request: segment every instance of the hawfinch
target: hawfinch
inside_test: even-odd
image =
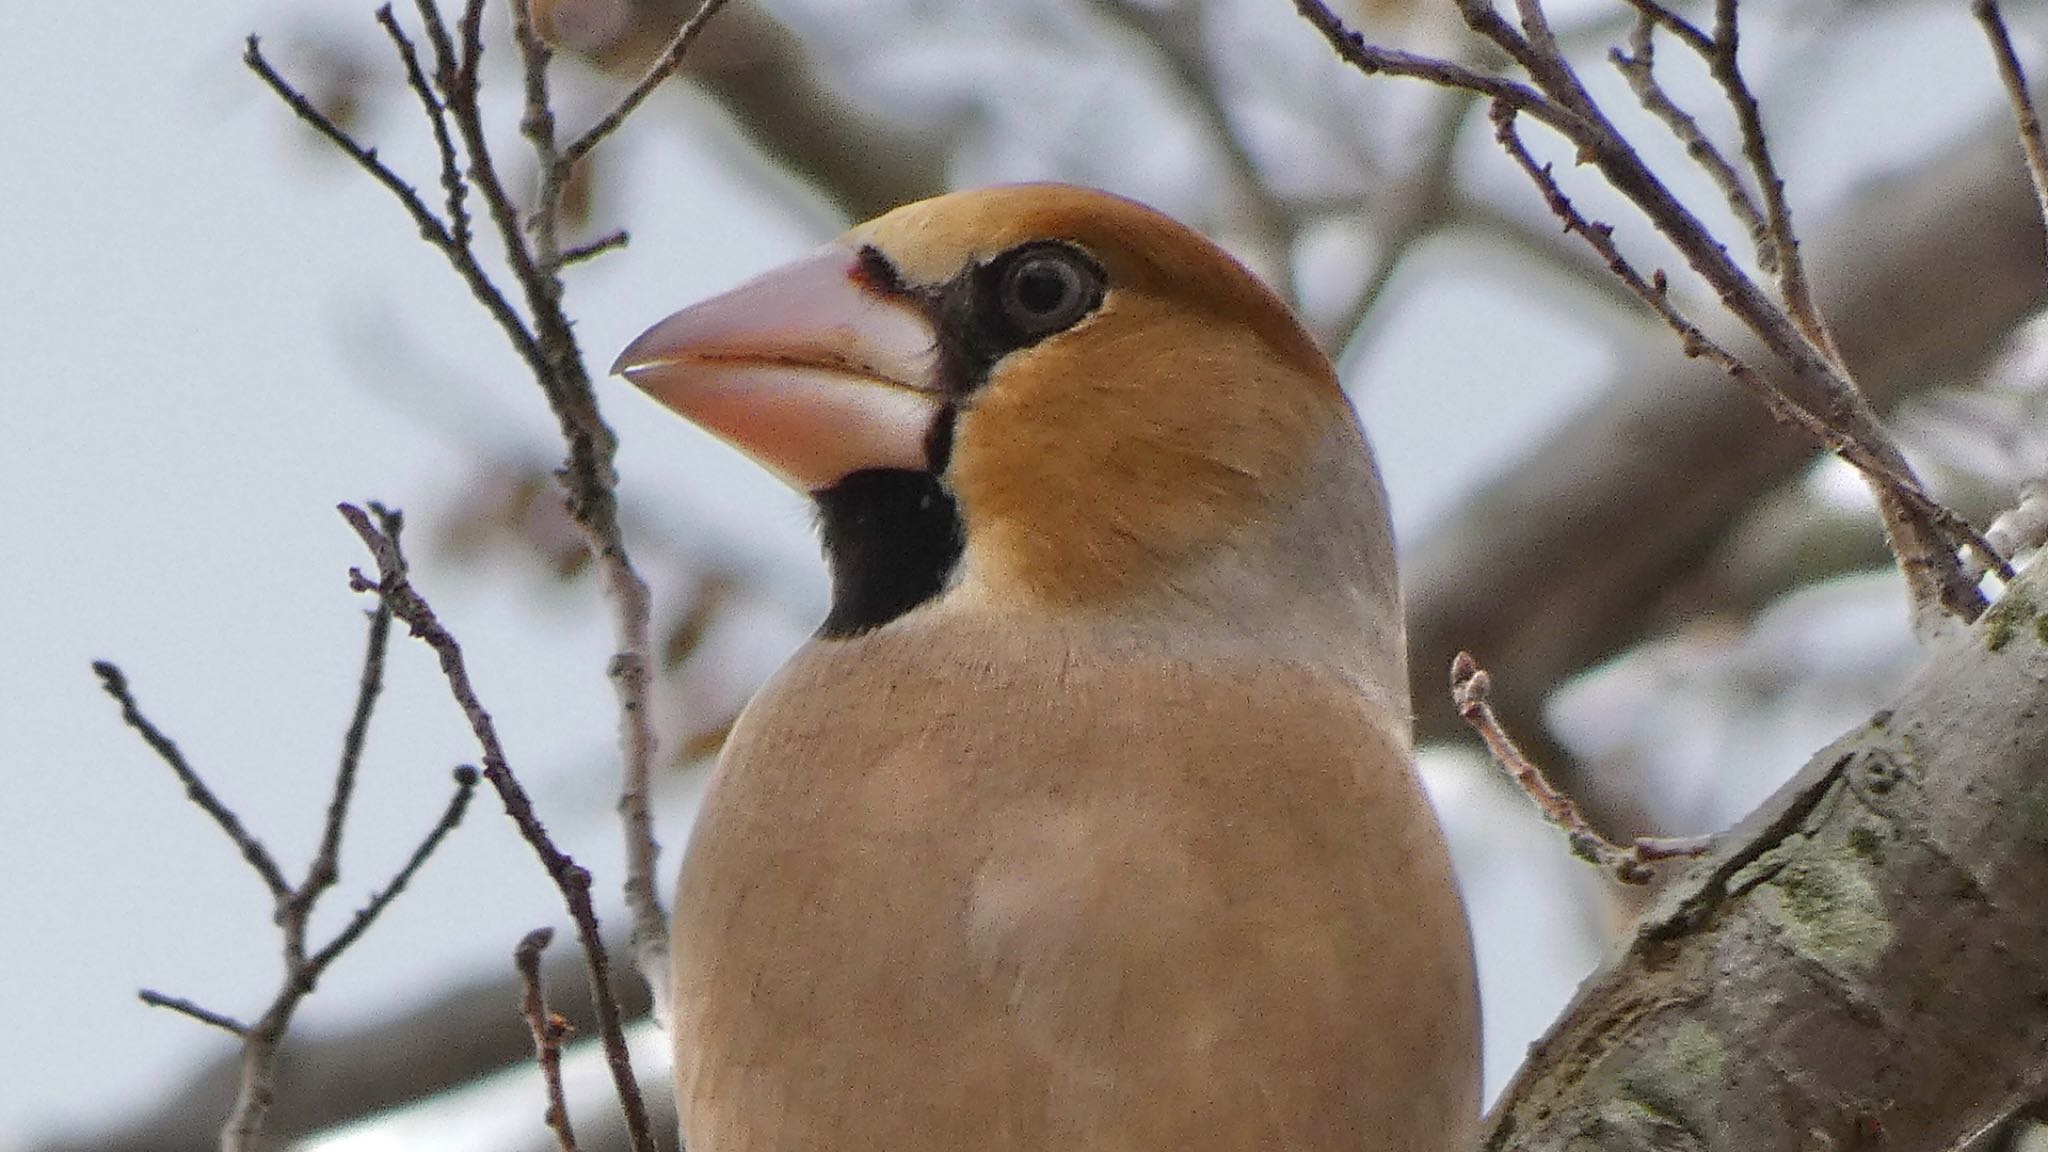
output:
[[[1036,184],[951,194],[893,211],[800,261],[662,320],[626,349],[614,369],[664,405],[726,440],[814,499],[832,579],[831,609],[818,632],[749,704],[727,744],[685,852],[673,919],[676,1090],[690,1152],[1180,1152],[1191,1149],[1440,1152],[1468,1145],[1478,1120],[1478,1018],[1467,928],[1439,830],[1413,771],[1402,612],[1383,490],[1351,406],[1315,342],[1271,290],[1198,234],[1136,203],[1080,188]]]

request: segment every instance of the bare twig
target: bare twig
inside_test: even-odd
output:
[[[1798,429],[1873,479],[1880,498],[1906,507],[1945,536],[1975,550],[2004,580],[2012,577],[2010,565],[1975,528],[1927,494],[1916,477],[1882,453],[1887,446],[1897,456],[1887,433],[1880,441],[1854,434],[1850,429],[1864,424],[1863,418],[1835,412],[1836,421],[1828,421],[1791,398],[1709,336],[1677,307],[1661,269],[1646,277],[1618,250],[1611,225],[1584,217],[1558,185],[1551,167],[1536,160],[1517,130],[1515,109],[1496,102],[1490,109],[1501,148],[1537,186],[1546,203],[1568,231],[1579,235],[1597,252],[1612,274],[1680,336],[1683,353],[1715,363],[1759,400],[1775,419]],[[1934,579],[1945,558],[1901,549],[1897,557],[1910,576],[1917,570]],[[1968,580],[1958,564],[1956,578]]]
[[[1654,875],[1648,863],[1701,855],[1710,847],[1706,838],[1639,838],[1627,846],[1608,839],[1589,825],[1572,800],[1550,784],[1539,768],[1527,758],[1498,721],[1489,704],[1490,678],[1468,653],[1459,652],[1451,667],[1451,694],[1461,716],[1483,740],[1496,761],[1528,795],[1549,822],[1565,832],[1574,855],[1605,870],[1620,883],[1635,885],[1647,883]]]
[[[477,781],[478,773],[472,766],[461,765],[452,772],[456,788],[440,818],[416,846],[399,870],[383,888],[373,893],[368,901],[330,942],[312,955],[308,968],[316,974],[321,971],[364,934],[385,908],[402,893],[447,836],[460,822],[465,814]]]
[[[346,731],[321,839],[305,879],[295,896],[295,903],[308,906],[338,879],[341,843],[370,720],[382,688],[391,619],[390,611],[380,604],[369,613],[368,635],[356,702]]]
[[[662,1005],[667,965],[666,923],[655,880],[658,858],[648,799],[657,748],[647,703],[651,644],[650,597],[627,552],[617,516],[614,436],[601,416],[572,326],[562,307],[561,269],[624,244],[623,232],[565,249],[559,238],[560,204],[574,170],[680,63],[725,0],[709,0],[681,27],[640,82],[590,128],[562,147],[557,143],[546,74],[552,52],[532,27],[523,3],[512,3],[514,31],[521,53],[526,97],[520,126],[541,168],[537,203],[523,221],[492,156],[479,100],[483,0],[466,0],[451,32],[432,0],[414,0],[433,59],[430,71],[387,8],[378,13],[434,132],[451,223],[436,218],[409,185],[315,107],[264,60],[251,38],[246,61],[293,110],[397,196],[430,244],[439,250],[500,325],[534,376],[557,419],[568,455],[557,475],[572,518],[596,561],[605,598],[611,607],[617,648],[608,669],[618,703],[622,772],[619,806],[627,849],[626,902],[632,916],[635,963]],[[507,268],[525,302],[525,316],[493,279],[473,247],[465,205],[470,194],[482,202],[504,250]],[[436,96],[421,90],[429,72]]]
[[[538,346],[523,320],[488,277],[471,246],[465,224],[460,240],[426,205],[415,189],[381,161],[375,150],[362,145],[317,108],[302,92],[285,80],[263,56],[257,36],[248,36],[243,60],[287,106],[394,196],[416,224],[423,239],[442,253],[530,365],[542,365]]]
[[[201,1023],[224,1030],[238,1037],[246,1036],[249,1030],[247,1025],[234,1018],[206,1008],[186,998],[167,995],[151,989],[140,989],[137,994],[139,1000],[148,1005],[173,1011],[189,1017]]]
[[[493,785],[506,811],[559,890],[574,921],[586,959],[601,1041],[615,1088],[626,1117],[630,1142],[636,1152],[653,1152],[657,1148],[626,1045],[623,1014],[611,986],[610,963],[590,894],[591,875],[554,843],[532,807],[530,798],[510,769],[495,724],[475,691],[460,645],[409,580],[409,567],[395,535],[382,530],[362,509],[344,503],[338,509],[375,559],[380,576],[373,581],[358,571],[352,573],[352,583],[359,591],[374,592],[411,631],[434,651],[452,695],[467,720],[482,752],[484,778]]]
[[[543,927],[527,934],[515,949],[514,958],[522,988],[521,1011],[532,1034],[536,1060],[541,1070],[548,1102],[544,1117],[562,1152],[577,1152],[577,1146],[567,1106],[561,1071],[562,1043],[570,1030],[567,1021],[549,1009],[541,969],[541,954],[553,939],[552,929]]]
[[[533,27],[531,5],[523,0],[512,2],[514,39],[521,53],[525,100],[520,122],[521,134],[529,141],[540,175],[540,188],[527,228],[535,249],[533,261],[555,300],[560,296],[559,272],[562,265],[559,234],[559,213],[563,192],[573,169],[561,163],[557,148],[556,125],[550,99],[547,72],[554,51]]]
[[[182,998],[148,989],[138,994],[145,1003],[177,1012],[242,1038],[242,1049],[236,1098],[219,1138],[223,1152],[255,1148],[275,1097],[276,1052],[301,1001],[313,992],[327,968],[362,937],[462,819],[477,780],[473,768],[456,769],[456,789],[444,811],[393,878],[323,947],[308,949],[309,923],[317,901],[339,879],[339,854],[367,732],[382,685],[391,615],[383,606],[372,612],[362,670],[317,849],[301,883],[289,884],[267,850],[191,768],[173,742],[141,713],[119,668],[105,661],[94,665],[107,692],[120,704],[125,718],[186,785],[188,793],[236,845],[271,890],[285,967],[278,990],[253,1025]],[[394,542],[402,525],[400,517],[380,511],[385,535]]]
[[[124,673],[111,661],[97,661],[92,666],[108,695],[120,706],[123,722],[136,731],[185,787],[188,797],[221,829],[275,898],[285,898],[292,889],[268,849],[219,798],[192,767],[176,744],[142,713],[131,692]]]
[[[2030,92],[2025,74],[2009,34],[1998,0],[1973,0],[1972,12],[1984,28],[2015,118],[2016,126],[2035,191],[2044,219],[2048,221],[2048,141],[2044,141],[2042,125]]]
[[[560,253],[558,264],[565,268],[589,260],[613,250],[626,247],[630,241],[629,234],[623,230],[614,230],[593,241],[569,247]]]
[[[1690,48],[1703,56],[1712,50],[1712,41],[1702,30],[1665,5],[1652,0],[1625,0],[1636,11],[1640,19],[1646,20],[1676,36]]]
[[[1688,154],[1719,187],[1733,214],[1757,246],[1760,265],[1768,272],[1775,269],[1775,248],[1768,246],[1769,226],[1737,169],[1703,131],[1696,120],[1670,97],[1654,74],[1654,20],[1647,15],[1640,18],[1630,36],[1629,50],[1613,49],[1609,56],[1647,112],[1657,117],[1687,150]]]
[[[475,773],[457,769],[455,795],[406,865],[381,895],[373,899],[328,946],[309,953],[305,942],[312,904],[288,898],[280,903],[278,916],[286,958],[286,970],[276,997],[256,1022],[245,1030],[240,1087],[221,1140],[223,1152],[257,1148],[275,1093],[275,1065],[278,1050],[300,1003],[315,990],[318,980],[335,960],[361,937],[463,815],[475,783]]]
[[[405,70],[409,87],[413,90],[432,129],[440,162],[440,180],[444,192],[449,238],[457,247],[466,247],[472,240],[472,224],[466,205],[468,186],[461,174],[459,155],[450,131],[446,105],[438,98],[422,67],[417,49],[395,19],[390,4],[385,4],[376,11],[376,18],[391,40]],[[424,10],[433,13],[431,3],[427,3]],[[429,25],[430,29],[440,28],[436,22]],[[440,38],[445,38],[445,30],[441,30]]]
[[[1757,246],[1759,264],[1765,272],[1776,276],[1784,308],[1813,347],[1824,354],[1846,381],[1850,375],[1835,338],[1813,298],[1786,196],[1784,183],[1771,152],[1761,117],[1761,107],[1740,68],[1737,0],[1716,0],[1713,51],[1707,58],[1710,73],[1720,85],[1735,114],[1745,156],[1762,194],[1767,227]]]
[[[1477,74],[1445,60],[1417,58],[1368,46],[1317,0],[1298,0],[1297,6],[1340,56],[1364,73],[1402,75],[1491,97],[1497,136],[1554,208],[1567,204],[1548,168],[1531,160],[1514,129],[1515,116],[1527,113],[1556,130],[1674,245],[1733,315],[1792,369],[1771,406],[1862,471],[1876,496],[1888,536],[1909,585],[1920,631],[1929,631],[1940,613],[1973,620],[1987,603],[1957,555],[1957,548],[1986,549],[1982,536],[1930,498],[1844,367],[1807,294],[1780,182],[1769,155],[1754,102],[1736,64],[1735,4],[1719,0],[1709,63],[1743,126],[1745,153],[1763,188],[1766,233],[1777,262],[1783,304],[1774,301],[1738,266],[1706,225],[1678,199],[1604,113],[1559,48],[1539,0],[1516,0],[1520,29],[1508,23],[1488,0],[1456,0],[1467,26],[1526,70],[1532,85]],[[1635,275],[1628,286],[1678,331],[1689,355],[1711,354],[1696,324],[1675,321],[1661,273],[1651,281]],[[1563,217],[1620,274],[1621,261],[1609,226]],[[1638,12],[1699,48],[1698,32],[1658,4],[1636,3]],[[1750,372],[1744,382],[1760,393],[1777,390]]]
[[[559,163],[564,170],[571,169],[623,123],[625,119],[680,67],[690,50],[709,22],[725,5],[728,0],[704,0],[695,15],[679,27],[666,48],[659,54],[639,81],[600,119],[562,150]]]
[[[1365,74],[1409,77],[1499,100],[1563,131],[1569,128],[1577,118],[1528,85],[1479,72],[1454,62],[1368,44],[1361,35],[1348,29],[1323,0],[1296,0],[1296,10],[1322,33],[1340,57]]]

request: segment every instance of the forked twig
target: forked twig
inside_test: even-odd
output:
[[[243,1045],[237,1096],[220,1134],[224,1152],[256,1148],[275,1097],[275,1067],[278,1048],[301,1001],[313,992],[325,971],[359,940],[406,887],[462,819],[477,781],[476,771],[467,767],[455,770],[455,790],[444,810],[394,876],[325,944],[313,949],[308,943],[310,918],[321,896],[338,882],[340,852],[367,732],[382,685],[391,616],[381,608],[372,612],[363,665],[317,848],[301,881],[288,882],[273,856],[211,788],[169,737],[143,714],[120,668],[106,661],[93,665],[105,691],[120,705],[124,719],[174,772],[194,803],[220,827],[272,893],[274,919],[282,939],[285,970],[270,1003],[252,1024],[180,997],[144,988],[137,995],[147,1005],[167,1009],[237,1036]],[[394,514],[386,518],[385,530],[395,539],[402,522]]]
[[[1688,355],[1709,355],[1765,399],[1769,409],[1857,467],[1874,490],[1889,538],[1912,595],[1918,627],[1927,632],[1940,613],[1971,620],[1987,603],[1957,550],[1975,549],[1995,571],[2011,571],[1980,534],[1928,495],[1897,445],[1858,390],[1810,296],[1780,179],[1769,153],[1756,103],[1739,69],[1735,0],[1717,0],[1715,32],[1706,34],[1654,0],[1630,0],[1642,20],[1670,32],[1705,57],[1741,125],[1745,157],[1762,192],[1760,261],[1777,269],[1777,301],[1750,279],[1710,230],[1652,170],[1591,95],[1559,48],[1540,0],[1516,0],[1517,28],[1487,0],[1455,0],[1469,28],[1526,71],[1529,83],[1464,71],[1449,61],[1415,57],[1367,45],[1319,0],[1297,0],[1297,6],[1343,59],[1367,74],[1395,74],[1490,96],[1497,137],[1568,226],[1588,241],[1619,276],[1624,266],[1609,226],[1558,211],[1569,206],[1548,166],[1534,162],[1515,130],[1515,118],[1526,113],[1559,133],[1672,243],[1731,313],[1786,365],[1790,374],[1774,381],[1741,367],[1672,306],[1664,276],[1627,275],[1628,287],[1677,332]],[[1741,183],[1723,157],[1718,185],[1735,202]],[[1640,22],[1634,57],[1646,72],[1651,60]],[[1666,112],[1666,124],[1684,123]]]
[[[609,956],[590,894],[591,875],[555,844],[534,810],[528,793],[512,772],[494,721],[475,690],[461,646],[410,581],[409,564],[395,535],[388,533],[362,509],[344,503],[339,510],[374,558],[379,574],[374,581],[359,571],[352,571],[352,585],[359,591],[373,593],[434,652],[451,693],[468,722],[483,757],[483,776],[496,791],[504,808],[559,891],[575,925],[586,961],[600,1038],[613,1084],[624,1112],[629,1142],[636,1152],[655,1152],[657,1146],[627,1048],[624,1016],[612,986]]]
[[[667,936],[656,880],[658,855],[648,798],[657,751],[648,702],[651,619],[650,596],[626,549],[616,501],[615,438],[597,408],[591,377],[562,304],[562,270],[625,244],[625,233],[615,231],[586,244],[564,245],[559,237],[561,203],[576,167],[676,70],[726,0],[708,0],[681,26],[644,76],[587,129],[561,146],[550,104],[547,71],[552,53],[533,27],[523,0],[510,0],[515,39],[520,52],[525,96],[520,128],[541,170],[534,208],[522,218],[490,149],[479,96],[484,0],[465,0],[451,27],[433,0],[415,0],[426,53],[407,35],[387,5],[376,13],[428,120],[438,158],[447,218],[438,217],[409,183],[319,109],[269,63],[252,35],[244,59],[289,108],[396,197],[430,245],[440,252],[498,324],[530,370],[556,418],[567,452],[557,476],[573,521],[594,558],[613,621],[615,651],[607,669],[618,705],[622,776],[618,803],[627,849],[626,891],[636,965],[654,991],[658,1015],[665,1011]],[[474,246],[469,202],[482,202],[524,309],[498,285]]]
[[[1626,845],[1610,840],[1591,827],[1570,798],[1555,788],[1505,731],[1489,705],[1490,677],[1468,653],[1459,652],[1451,666],[1451,693],[1461,716],[1484,741],[1495,760],[1526,793],[1548,821],[1565,833],[1574,855],[1605,870],[1619,882],[1632,885],[1645,884],[1655,876],[1648,864],[1675,859],[1689,859],[1703,854],[1711,847],[1707,838],[1638,838]]]

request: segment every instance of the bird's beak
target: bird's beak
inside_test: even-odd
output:
[[[664,405],[744,451],[793,486],[810,494],[828,489],[847,476],[866,469],[928,469],[927,440],[943,405],[936,376],[936,341],[931,325],[909,301],[878,290],[864,273],[858,250],[838,243],[662,320],[630,343],[611,368]]]

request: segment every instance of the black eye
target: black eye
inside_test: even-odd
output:
[[[1036,338],[1067,328],[1088,314],[1102,301],[1103,279],[1097,264],[1082,252],[1062,244],[1048,244],[1019,249],[1008,258],[999,281],[999,302],[1005,318],[1020,334]]]

